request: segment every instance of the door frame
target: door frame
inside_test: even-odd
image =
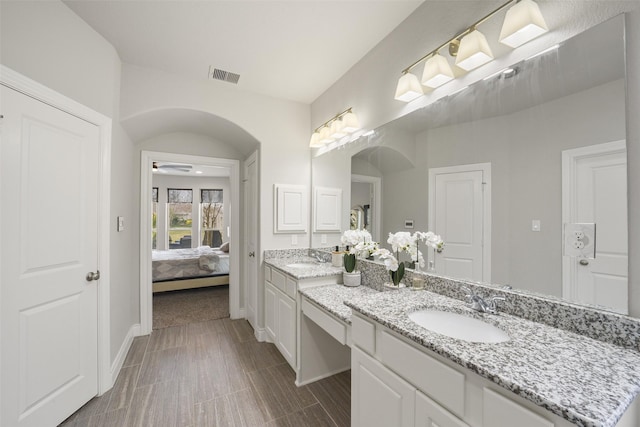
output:
[[[483,205],[483,230],[482,237],[483,271],[482,282],[491,282],[491,238],[492,234],[491,229],[492,218],[491,208],[492,204],[491,199],[492,186],[491,181],[491,163],[478,163],[476,164],[470,164],[433,168],[429,168],[428,175],[428,224],[429,230],[434,231],[435,211],[435,177],[437,174],[482,171],[483,173],[482,193]]]
[[[98,112],[5,66],[0,64],[0,84],[5,86],[69,114],[95,125],[99,131],[99,159],[98,192],[98,267],[100,271],[100,279],[97,288],[97,328],[98,396],[110,389],[113,384],[111,360],[110,324],[110,204],[112,119]]]
[[[368,183],[372,185],[373,191],[373,214],[375,219],[372,225],[372,233],[374,241],[382,241],[381,231],[382,217],[381,203],[382,197],[381,193],[382,189],[382,178],[373,176],[355,174],[351,174],[351,182]]]
[[[562,224],[564,230],[564,224],[575,222],[577,209],[575,195],[577,184],[575,177],[576,171],[576,165],[578,161],[586,158],[619,153],[626,152],[626,140],[619,140],[610,142],[571,149],[562,151]],[[577,288],[577,265],[567,256],[562,256],[562,297],[574,302]],[[563,230],[559,239],[563,243]]]
[[[152,263],[151,257],[152,251],[151,208],[152,176],[152,165],[154,161],[198,164],[211,166],[226,167],[230,168],[230,233],[235,242],[240,242],[240,207],[239,200],[240,196],[239,177],[240,161],[236,160],[174,153],[147,151],[142,150],[141,154],[140,179],[140,307],[141,335],[151,334],[152,328],[152,275],[151,271]],[[229,258],[230,264],[229,280],[230,314],[231,318],[239,318],[245,315],[241,312],[239,299],[240,291],[239,269],[240,259],[240,244],[230,244]]]
[[[256,218],[256,223],[254,228],[255,236],[255,249],[256,254],[254,257],[256,265],[254,273],[256,281],[255,285],[255,315],[254,334],[259,341],[263,341],[266,339],[264,329],[259,327],[259,321],[261,313],[259,303],[258,292],[260,280],[260,269],[261,257],[259,234],[259,220],[260,216],[259,207],[259,163],[258,150],[254,150],[244,161],[243,170],[244,213],[243,216],[244,231],[245,230],[243,242],[243,254],[242,259],[246,269],[248,272],[249,260],[248,256],[249,252],[248,243],[250,237],[247,232],[248,228],[248,212],[252,209],[256,209],[257,213]],[[254,162],[256,165],[256,200],[250,200],[251,196],[247,190],[248,174],[248,165]],[[245,288],[244,315],[248,317],[249,286],[252,286],[248,279],[249,275],[247,273],[244,277]]]

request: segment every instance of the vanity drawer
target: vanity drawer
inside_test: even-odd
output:
[[[352,319],[351,334],[353,343],[366,352],[371,355],[375,355],[375,325],[361,318],[356,315],[352,315]]]
[[[292,298],[296,299],[297,285],[297,281],[294,280],[288,277],[286,277],[286,282],[285,293]]]
[[[271,276],[271,283],[277,288],[284,293],[286,293],[286,276],[277,270],[276,269],[272,269]]]
[[[459,417],[464,418],[465,398],[465,375],[395,337],[383,330],[377,343],[379,357],[384,364],[420,389],[440,404]],[[498,427],[491,424],[485,424],[494,427]]]
[[[483,426],[500,427],[512,427],[516,425],[519,427],[554,427],[554,423],[548,420],[515,402],[488,388],[484,388],[483,393]]]
[[[302,312],[309,318],[340,343],[344,345],[347,343],[347,329],[346,325],[316,306],[303,297],[301,306]]]
[[[271,267],[267,266],[265,266],[264,272],[265,278],[264,276],[265,281],[271,282],[271,271],[272,271]]]

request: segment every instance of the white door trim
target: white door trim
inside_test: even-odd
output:
[[[383,241],[381,234],[382,214],[381,205],[382,195],[381,197],[382,185],[382,178],[373,176],[355,174],[351,174],[351,181],[354,182],[367,183],[372,184],[373,190],[373,210],[374,220],[372,226],[372,234],[375,241]]]
[[[140,196],[140,297],[141,335],[151,334],[152,328],[152,285],[151,262],[152,241],[150,204],[152,183],[152,161],[187,163],[223,167],[230,167],[230,204],[231,208],[230,229],[231,238],[237,243],[240,238],[239,205],[240,189],[239,184],[240,170],[240,161],[236,160],[162,152],[141,151]],[[241,318],[239,295],[239,284],[240,244],[230,244],[230,271],[229,278],[230,314],[231,318]]]
[[[459,165],[446,167],[430,168],[428,178],[428,224],[429,230],[434,230],[435,210],[435,175],[445,173],[453,173],[483,171],[483,230],[482,246],[483,260],[483,282],[491,282],[491,191],[491,163],[479,163],[477,164]]]
[[[111,139],[112,119],[53,90],[12,70],[6,66],[0,65],[0,84],[13,89],[35,99],[97,126],[100,134],[99,148],[100,158],[98,212],[98,264],[101,275],[97,289],[98,291],[97,323],[98,327],[97,335],[98,339],[98,395],[102,394],[112,387],[110,345],[110,229],[109,225],[110,209],[111,157]]]
[[[616,141],[562,151],[562,224],[576,222],[577,200],[571,195],[575,195],[577,186],[576,177],[576,165],[578,161],[589,157],[626,152],[626,140]],[[574,301],[577,294],[577,266],[575,262],[572,262],[570,257],[562,256],[562,297]],[[559,238],[562,243],[563,234]]]

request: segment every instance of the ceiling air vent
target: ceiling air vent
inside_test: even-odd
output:
[[[234,73],[216,68],[210,65],[209,74],[209,78],[214,80],[218,80],[236,84],[237,84],[241,75]]]

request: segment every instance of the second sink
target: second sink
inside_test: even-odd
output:
[[[293,268],[307,268],[319,266],[318,265],[317,263],[305,262],[297,262],[299,263],[295,263],[287,264],[286,267]]]
[[[409,314],[409,319],[421,327],[440,334],[470,342],[493,343],[498,343],[508,341],[509,337],[504,331],[484,321],[453,312],[426,309],[418,311]]]

